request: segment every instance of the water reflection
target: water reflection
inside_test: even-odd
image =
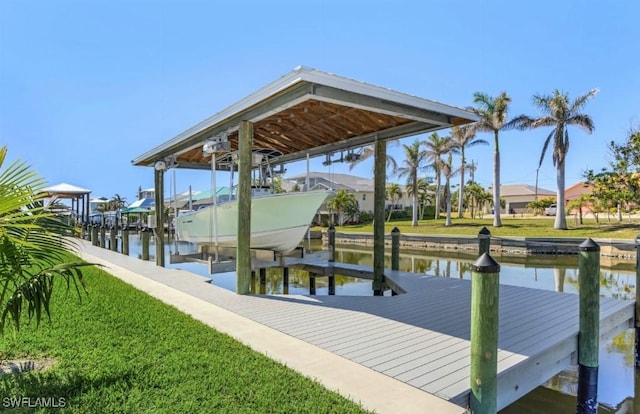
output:
[[[600,404],[598,413],[617,413],[640,412],[640,386],[633,387],[638,382],[633,362],[634,333],[629,329],[600,347],[600,357],[598,397]],[[494,258],[501,264],[500,283],[574,294],[578,293],[578,256],[558,255],[512,256],[496,254]],[[577,372],[569,370],[551,379],[546,385],[535,390],[502,411],[503,414],[527,413],[574,413],[577,387]],[[416,273],[463,279],[471,279],[471,264],[476,259],[475,255],[457,251],[426,251],[402,250],[400,258],[400,269]],[[602,258],[600,282],[602,296],[620,299],[635,299],[635,260],[613,260]],[[271,294],[309,294],[309,278],[307,272],[290,269],[288,290],[283,287],[283,269],[268,269],[266,273],[266,284],[261,287],[258,274],[253,280],[252,291]],[[167,267],[180,268],[212,279],[213,284],[235,291],[235,275],[231,273],[208,275],[206,266],[193,263],[167,264]],[[372,295],[371,281],[336,275],[336,295]],[[371,249],[348,246],[339,246],[336,250],[336,260],[341,262],[372,266],[373,260]],[[316,295],[328,295],[328,278],[321,277],[316,279]],[[131,237],[131,255],[139,255],[140,244],[136,237]],[[193,250],[193,246],[181,244],[178,248],[182,253]],[[385,258],[385,266],[390,267],[391,259],[389,254]],[[167,253],[176,249],[173,244],[167,244]],[[323,249],[320,244],[308,246],[313,250]]]

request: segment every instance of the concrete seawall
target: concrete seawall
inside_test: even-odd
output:
[[[586,238],[543,238],[521,237],[491,237],[491,251],[509,254],[531,255],[538,254],[577,254],[579,244],[583,242]],[[453,235],[400,234],[400,246],[405,248],[418,249],[445,250],[478,251],[478,241],[477,236]],[[628,258],[636,258],[635,240],[623,239],[593,238],[601,246],[601,255],[607,257]],[[356,233],[336,232],[336,244],[346,245],[351,244],[365,246],[373,246],[373,235],[366,233]],[[385,244],[391,245],[391,235],[385,235]],[[323,244],[327,243],[327,233],[323,230],[322,235]]]

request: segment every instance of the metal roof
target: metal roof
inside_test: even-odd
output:
[[[79,187],[66,183],[61,183],[42,189],[39,193],[44,193],[48,196],[51,197],[55,196],[59,198],[72,198],[91,193],[91,190],[86,189]]]
[[[313,156],[361,147],[379,139],[396,139],[477,121],[477,116],[470,111],[301,66],[254,93],[132,160],[133,165],[153,166],[156,161],[166,161],[175,156],[179,168],[210,168],[210,157],[203,154],[202,148],[205,141],[221,134],[226,134],[231,144],[231,151],[237,151],[239,123],[244,120],[254,123],[254,147],[275,150],[282,154],[268,161],[274,165],[302,159],[308,155]],[[222,170],[229,169],[230,158],[218,161],[218,168]]]

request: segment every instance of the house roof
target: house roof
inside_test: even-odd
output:
[[[530,195],[547,196],[554,196],[556,193],[553,191],[538,187],[536,193],[536,187],[530,185],[524,184],[517,184],[513,185],[500,185],[500,195],[503,197],[509,197]]]
[[[45,188],[40,191],[42,193],[46,193],[48,197],[55,197],[61,198],[70,197],[77,197],[77,196],[91,193],[91,190],[72,185],[67,183],[61,183],[56,185]]]
[[[374,192],[374,179],[366,178],[347,174],[337,173],[309,172],[309,178],[320,178],[332,183],[337,187],[333,189],[345,188],[354,192]],[[286,179],[298,182],[305,182],[307,175],[305,174],[301,174],[296,176],[288,178]]]
[[[137,200],[132,203],[128,206],[127,205],[127,209],[137,207],[150,208],[155,206],[155,200],[150,198],[143,198],[138,200]]]
[[[590,194],[592,190],[592,187],[589,183],[579,182],[565,189],[565,200],[569,200],[580,197],[585,194]]]
[[[252,94],[132,160],[133,165],[144,166],[154,166],[155,162],[171,160],[177,162],[176,168],[205,169],[210,168],[210,157],[203,153],[203,145],[206,141],[217,137],[228,138],[231,152],[238,150],[239,125],[243,120],[253,123],[253,147],[274,150],[280,154],[271,160],[272,166],[345,149],[355,149],[379,140],[396,139],[474,122],[479,119],[471,111],[324,72],[300,66]],[[216,165],[219,170],[229,170],[232,160],[230,154],[222,157]]]

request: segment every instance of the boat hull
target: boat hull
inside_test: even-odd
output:
[[[318,209],[330,193],[324,192],[303,192],[278,194],[254,198],[251,203],[251,229],[250,248],[255,249],[273,250],[279,252],[287,252],[296,248],[306,232]],[[233,247],[237,246],[238,203],[234,201],[218,205],[216,209],[210,207],[178,217],[176,221],[176,232],[179,240],[200,244],[215,244],[217,238],[218,246]],[[217,210],[217,220],[214,219],[214,210]],[[217,233],[213,225],[217,221]]]

